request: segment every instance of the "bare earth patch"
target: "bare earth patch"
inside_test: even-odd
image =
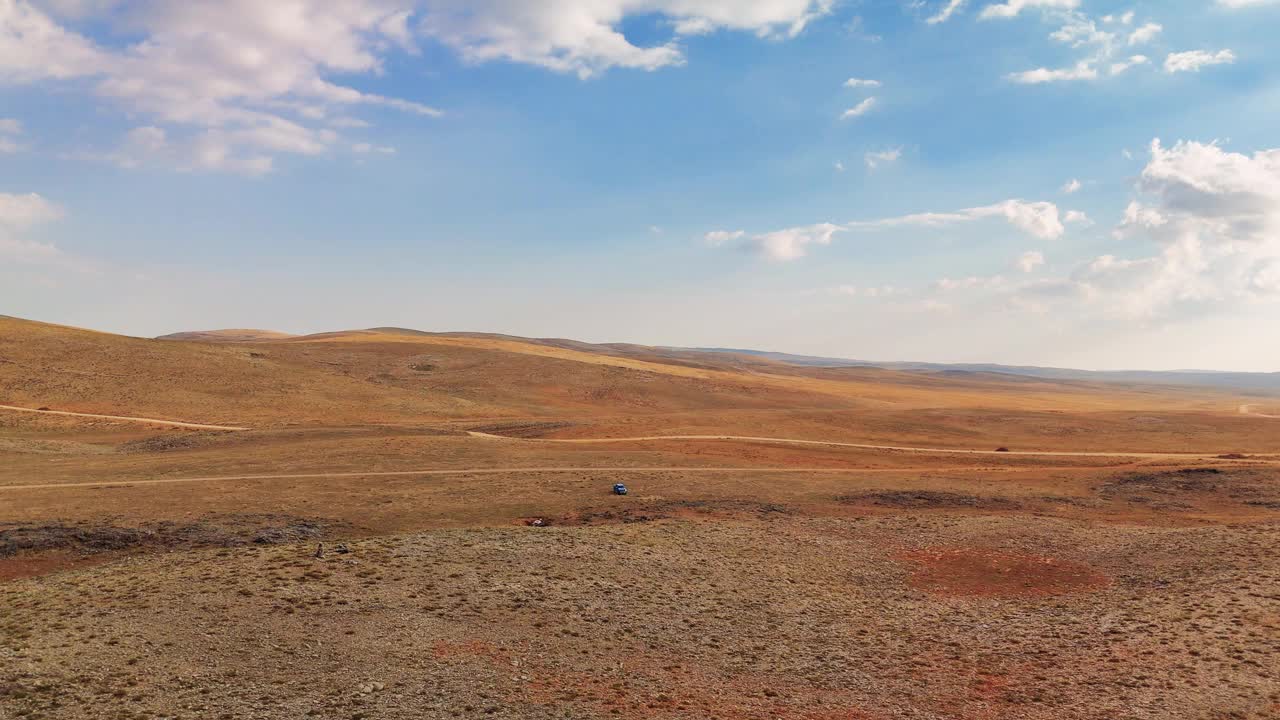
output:
[[[1111,579],[1083,564],[1047,557],[1010,553],[978,548],[936,547],[905,553],[900,557],[916,565],[909,581],[912,587],[937,595],[959,597],[1042,597],[1097,590],[1110,584]]]

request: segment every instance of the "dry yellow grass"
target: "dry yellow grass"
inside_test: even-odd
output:
[[[146,340],[0,318],[0,404],[249,427],[236,432],[167,427],[131,419],[0,412],[0,718],[402,718],[844,720],[1024,718],[1030,720],[1273,718],[1280,709],[1274,586],[1280,581],[1280,480],[1274,462],[1216,454],[1277,452],[1280,428],[1265,400],[1194,390],[789,366],[774,362],[645,348],[379,330],[278,338],[255,332],[202,333],[179,341]],[[867,445],[983,450],[983,454],[886,450]],[[793,438],[834,444],[779,443],[722,436]],[[716,439],[620,439],[703,434]],[[632,487],[626,498],[608,492],[620,480]]]

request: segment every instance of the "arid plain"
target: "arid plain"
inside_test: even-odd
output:
[[[1183,387],[1051,381],[1001,374],[811,367],[734,354],[384,329],[295,337],[258,331],[194,333],[152,341],[0,317],[0,552],[0,718],[723,718],[727,719],[1280,718],[1280,418],[1280,397]]]

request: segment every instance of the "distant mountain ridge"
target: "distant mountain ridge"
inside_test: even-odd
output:
[[[935,374],[986,374],[1059,381],[1103,382],[1187,386],[1280,393],[1280,372],[1268,373],[1201,370],[1148,371],[1144,370],[1098,371],[1036,366],[1005,365],[993,363],[941,363],[898,361],[883,362],[796,354],[739,348],[706,347],[652,346],[627,343],[592,343],[560,338],[532,338],[496,333],[452,332],[434,332],[394,327],[377,327],[368,329],[298,336],[266,330],[237,329],[182,332],[161,336],[156,339],[205,342],[269,342],[275,340],[299,340],[356,333],[481,338],[507,340],[617,356],[643,356],[670,363],[689,365],[698,365],[698,354],[734,355],[748,359],[814,368],[866,368]]]
[[[992,373],[1055,380],[1072,380],[1196,386],[1271,391],[1280,391],[1280,372],[1267,373],[1202,370],[1147,371],[1141,370],[1097,371],[1035,366],[1019,366],[990,363],[956,363],[952,364],[904,361],[879,362],[731,348],[687,348],[697,352],[740,354],[794,364],[815,367],[872,367],[905,371],[940,372]]]

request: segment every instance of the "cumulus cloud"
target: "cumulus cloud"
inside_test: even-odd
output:
[[[63,212],[61,208],[35,193],[21,194],[0,193],[0,230],[21,231],[36,225],[53,221],[62,217]]]
[[[847,88],[876,88],[881,87],[882,83],[878,80],[854,78],[848,78],[843,85]]]
[[[939,24],[947,21],[965,4],[967,0],[948,0],[945,6],[941,7],[937,13],[926,19],[926,24]]]
[[[17,139],[22,133],[22,126],[19,120],[9,118],[0,118],[0,154],[16,152],[22,148]]]
[[[737,240],[745,236],[746,232],[741,230],[731,231],[718,230],[709,232],[704,235],[704,240],[708,245],[715,246],[720,246],[732,241]]]
[[[1131,25],[1136,15],[1134,11],[1130,10],[1118,15],[1114,14],[1109,14],[1102,16],[1101,20],[1107,24],[1119,23],[1123,25]]]
[[[1007,79],[1022,84],[1040,84],[1065,81],[1090,81],[1100,78],[1104,68],[1109,76],[1118,76],[1135,67],[1147,64],[1150,59],[1137,53],[1123,58],[1119,53],[1119,48],[1150,42],[1163,28],[1158,23],[1148,22],[1126,35],[1121,34],[1122,26],[1131,25],[1135,16],[1132,10],[1121,15],[1106,15],[1100,18],[1102,24],[1085,13],[1067,7],[1046,7],[1046,16],[1061,24],[1050,36],[1053,41],[1070,47],[1087,51],[1075,64],[1059,68],[1044,67],[1008,74]]]
[[[891,285],[873,286],[861,286],[849,284],[843,284],[824,291],[828,294],[846,297],[875,298],[886,298],[906,294],[906,290]]]
[[[1211,52],[1199,50],[1171,53],[1166,57],[1164,64],[1164,70],[1169,73],[1188,72],[1197,72],[1204,67],[1222,64],[1233,64],[1237,58],[1231,49],[1226,49],[1215,52]]]
[[[761,37],[796,37],[810,24],[831,11],[834,0],[558,0],[554,2],[529,2],[525,0],[441,0],[423,8],[422,31],[458,51],[466,61],[478,62],[502,60],[531,64],[587,77],[615,66],[650,70],[684,63],[685,58],[676,41],[681,37],[726,30],[751,32]],[[619,28],[626,17],[658,14],[668,21],[676,37],[648,47],[635,46]]]
[[[1150,60],[1147,56],[1141,55],[1132,55],[1126,59],[1114,62],[1110,66],[1109,71],[1111,75],[1118,75],[1136,66],[1149,64]]]
[[[155,126],[141,126],[128,131],[116,148],[106,152],[82,154],[83,158],[110,163],[128,169],[148,167],[175,169],[184,172],[214,171],[235,173],[250,176],[263,175],[272,171],[274,163],[270,148],[304,154],[317,154],[325,150],[324,146],[309,143],[305,134],[290,136],[289,127],[263,128],[259,137],[253,137],[254,130],[228,130],[214,128],[175,137],[165,129]],[[322,136],[327,140],[336,138],[336,133],[327,130]],[[277,133],[276,137],[265,137],[270,132]]]
[[[972,276],[955,279],[945,277],[938,281],[933,286],[935,290],[943,292],[978,289],[988,289],[1000,287],[1005,284],[1005,278],[999,275],[994,276]]]
[[[332,148],[338,135],[327,122],[359,106],[381,106],[427,117],[441,114],[435,108],[413,101],[363,92],[329,78],[381,72],[384,56],[394,48],[409,52],[408,11],[391,0],[299,0],[285,4],[237,0],[191,0],[180,3],[140,0],[111,3],[57,4],[56,15],[27,0],[0,2],[0,81],[27,83],[77,79],[88,81],[95,94],[131,114],[145,116],[170,131],[180,128],[187,151],[170,150],[181,168],[268,170],[272,154],[319,154]],[[127,23],[138,41],[122,47],[101,46],[75,30],[74,24]],[[132,133],[109,155],[125,165],[142,165],[163,155]]]
[[[878,100],[874,97],[870,97],[865,99],[853,107],[843,112],[841,116],[842,120],[850,119],[862,116],[869,112],[876,104]]]
[[[1084,211],[1070,210],[1063,215],[1063,222],[1067,224],[1075,224],[1092,225],[1092,222]]]
[[[867,152],[864,156],[864,161],[868,169],[874,170],[882,166],[894,163],[901,158],[902,152],[902,148],[895,148],[886,150],[871,152]]]
[[[1163,31],[1163,26],[1157,23],[1149,22],[1133,31],[1129,36],[1127,41],[1129,46],[1148,43]]]
[[[1081,0],[1008,0],[1003,3],[991,4],[984,8],[980,15],[981,19],[1005,19],[1017,17],[1025,9],[1040,9],[1073,10],[1079,7]]]
[[[815,245],[824,246],[830,244],[835,234],[845,229],[840,226],[829,223],[822,223],[813,225],[785,229],[754,236],[750,240],[750,244],[763,256],[774,261],[788,261],[798,259],[806,255],[810,247]]]
[[[1042,252],[1036,251],[1028,251],[1019,256],[1015,264],[1018,269],[1025,273],[1032,273],[1036,268],[1045,264],[1045,258]]]
[[[1052,202],[1030,202],[1019,199],[1011,199],[999,203],[952,212],[928,212],[871,221],[857,221],[845,226],[851,229],[879,229],[908,226],[927,227],[939,227],[1001,217],[1015,227],[1035,237],[1046,239],[1056,239],[1066,232],[1060,216],[1059,208]]]
[[[18,264],[52,264],[60,261],[64,255],[55,246],[26,238],[21,235],[30,228],[60,219],[63,215],[63,210],[36,193],[20,194],[0,193],[0,261]]]
[[[356,142],[351,147],[352,152],[365,155],[370,154],[393,155],[397,153],[396,148],[388,146],[378,145],[366,142]]]
[[[1065,183],[1061,189],[1064,194],[1073,194],[1079,191],[1083,187],[1081,182],[1077,179],[1072,179]]]
[[[1131,317],[1169,317],[1177,314],[1265,299],[1280,299],[1280,149],[1265,150],[1249,155],[1228,152],[1215,144],[1181,142],[1166,148],[1158,139],[1151,144],[1150,158],[1138,181],[1139,198],[1130,203],[1115,234],[1121,241],[1144,241],[1155,245],[1157,253],[1125,257],[1115,253],[1103,255],[1078,267],[1068,278],[1059,279],[1059,297],[1092,302],[1105,312]]]
[[[1031,236],[1042,239],[1057,239],[1067,231],[1058,206],[1049,202],[1030,202],[1018,199],[1011,199],[999,203],[951,212],[929,212],[865,221],[854,221],[840,225],[827,222],[779,230],[747,237],[747,232],[718,230],[706,233],[703,240],[712,247],[725,246],[743,240],[738,245],[753,249],[766,258],[777,261],[795,260],[805,256],[812,247],[830,245],[836,234],[848,231],[872,231],[905,227],[937,228],[989,219],[1003,219],[1012,226]],[[1064,219],[1068,222],[1087,221],[1083,213],[1069,211]]]
[[[617,66],[652,70],[685,62],[677,41],[684,36],[720,30],[752,32],[762,37],[791,37],[831,10],[832,0],[560,0],[534,3],[523,0],[295,0],[279,3],[251,0],[0,0],[0,84],[67,82],[69,89],[88,87],[98,97],[167,132],[167,151],[121,161],[141,165],[171,157],[179,168],[224,169],[255,174],[269,170],[276,154],[322,154],[343,146],[340,130],[367,123],[350,115],[362,108],[385,108],[422,117],[437,117],[442,111],[417,99],[386,96],[358,89],[357,80],[382,73],[389,58],[416,56],[423,39],[443,43],[471,62],[499,60],[526,63],[586,77]],[[672,36],[647,47],[635,46],[619,29],[629,17],[659,16]],[[103,27],[126,27],[130,42],[118,45],[98,44],[86,29]],[[119,148],[96,155],[120,159],[137,152],[134,137],[125,137]]]
[[[1053,69],[1043,67],[1031,70],[1012,73],[1007,77],[1016,83],[1025,84],[1040,84],[1060,81],[1079,80],[1090,80],[1098,78],[1098,72],[1092,61],[1081,61],[1072,67]]]
[[[1170,147],[1155,139],[1150,146],[1150,157],[1135,186],[1136,196],[1126,208],[1113,236],[1121,244],[1114,250],[1082,263],[1065,275],[997,285],[975,279],[947,280],[934,285],[935,292],[965,290],[1024,311],[1047,313],[1057,310],[1078,317],[1111,316],[1129,326],[1134,322],[1172,322],[1253,303],[1280,301],[1280,149],[1261,150],[1250,154],[1230,152],[1215,143],[1179,142]],[[1029,273],[1042,266],[1043,256],[1033,251],[1018,258],[1017,268]]]

